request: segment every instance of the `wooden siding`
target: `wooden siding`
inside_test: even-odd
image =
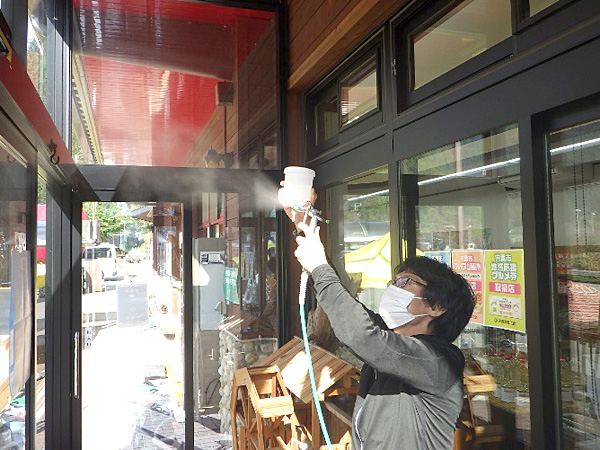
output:
[[[287,87],[292,90],[305,90],[332,69],[339,61],[404,4],[407,0],[288,0],[289,10],[289,35],[290,75]]]

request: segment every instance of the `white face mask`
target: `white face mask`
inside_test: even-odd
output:
[[[383,294],[379,307],[379,313],[386,324],[392,330],[409,322],[420,316],[426,316],[429,314],[412,315],[407,309],[413,298],[422,299],[422,297],[417,297],[412,293],[404,289],[391,285],[386,290]]]

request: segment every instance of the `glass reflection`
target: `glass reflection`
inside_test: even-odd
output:
[[[35,443],[35,448],[40,450],[45,448],[45,380],[46,358],[46,322],[45,318],[46,302],[46,279],[51,275],[46,263],[51,259],[47,246],[47,193],[45,181],[38,176],[37,205],[36,217],[37,221],[36,272],[36,343],[36,383],[35,390],[36,394],[35,411],[36,422]]]
[[[28,14],[27,49],[27,71],[32,83],[36,88],[43,102],[47,105],[48,97],[48,67],[49,61],[47,49],[48,21],[49,21],[47,13],[49,5],[46,0],[28,0]]]
[[[316,131],[316,143],[317,145],[332,138],[338,134],[339,130],[339,119],[337,95],[334,95],[321,102],[315,107]]]
[[[194,352],[194,414],[197,430],[203,430],[196,438],[196,445],[206,444],[208,438],[226,445],[231,443],[231,392],[235,371],[240,368],[257,366],[277,349],[278,321],[278,242],[275,204],[260,208],[251,195],[204,193],[194,199],[196,213],[193,242]]]
[[[25,425],[26,415],[33,412],[26,411],[25,402],[25,385],[34,369],[30,363],[34,344],[31,339],[32,329],[35,325],[33,304],[32,281],[32,253],[27,247],[27,203],[29,188],[28,168],[21,163],[17,151],[0,135],[0,447],[25,449]],[[43,374],[40,383],[43,387]]]
[[[140,0],[136,2],[116,0],[107,7],[95,2],[73,1],[74,42],[72,58],[73,78],[73,110],[72,131],[73,151],[79,164],[236,168],[279,168],[278,108],[277,19],[273,12],[211,5],[205,3]]]
[[[600,378],[598,374],[600,355],[599,327],[600,295],[600,229],[596,229],[597,214],[600,207],[600,191],[595,165],[600,159],[600,120],[587,123],[550,133],[547,137],[547,145],[551,157],[556,269],[558,293],[558,306],[561,391],[564,445],[566,449],[585,448],[595,448],[600,446],[600,422],[598,418],[600,403],[597,387]]]
[[[326,228],[329,238],[338,244],[329,246],[331,261],[343,278],[344,284],[357,299],[373,311],[377,311],[382,293],[386,288],[392,272],[391,261],[388,176],[387,166],[346,183],[328,189],[327,197],[332,207],[327,212],[332,221]],[[344,358],[356,364],[357,360],[336,340],[329,336],[329,327],[324,327],[318,332],[322,347],[338,352]],[[328,321],[323,313],[322,321]],[[319,307],[316,314],[322,314]]]
[[[529,0],[529,15],[532,16],[545,9],[553,4],[558,2],[560,0]]]
[[[352,123],[369,112],[378,108],[377,67],[377,58],[374,56],[340,81],[341,103],[341,122],[343,126]]]
[[[95,203],[84,203],[82,215],[82,279],[83,283],[81,324],[82,330],[82,446],[87,449],[138,448],[155,448],[169,442],[182,442],[185,437],[183,375],[183,302],[181,276],[181,242],[182,230],[181,205],[177,203],[130,204],[124,203]]]
[[[476,446],[486,442],[494,442],[502,448],[528,448],[531,444],[527,335],[525,326],[524,261],[522,234],[518,133],[517,125],[510,125],[459,141],[401,162],[401,191],[404,215],[403,220],[407,250],[446,263],[468,280],[476,296],[476,306],[470,322],[456,342],[466,356],[464,421],[458,425],[463,444],[473,437]]]
[[[464,0],[436,22],[412,36],[414,70],[413,75],[413,89],[417,89],[443,74],[485,51],[512,35],[511,14],[511,2],[503,0]]]

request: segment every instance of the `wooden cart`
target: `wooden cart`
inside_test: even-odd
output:
[[[339,449],[351,449],[351,416],[356,397],[360,372],[357,367],[316,345],[310,344],[311,352],[317,389],[328,429],[334,448]],[[279,367],[284,384],[292,395],[294,402],[295,413],[304,434],[314,449],[322,448],[323,441],[312,393],[303,342],[299,337],[295,337],[263,361],[262,365],[275,365]]]

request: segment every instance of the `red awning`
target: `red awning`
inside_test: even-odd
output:
[[[128,165],[178,166],[182,164],[216,108],[215,88],[216,82],[233,80],[238,69],[253,50],[274,16],[273,12],[219,6],[202,3],[167,0],[73,0],[74,14],[79,29],[75,34],[74,51],[81,56],[94,117],[85,119],[95,121],[101,149],[105,164]]]

